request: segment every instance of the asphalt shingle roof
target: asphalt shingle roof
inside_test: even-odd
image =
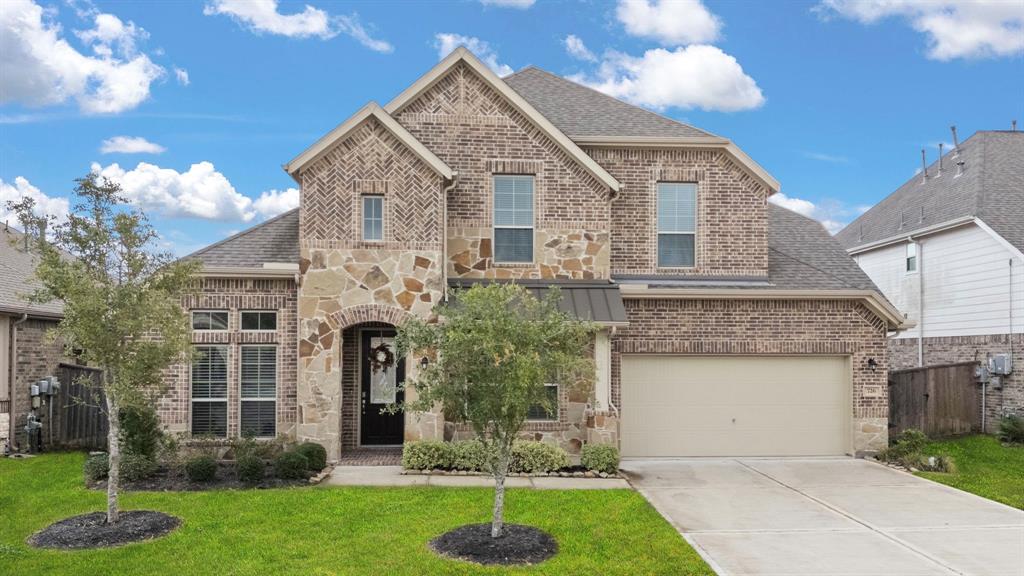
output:
[[[958,156],[954,150],[944,155],[942,176],[938,176],[938,160],[928,167],[928,179],[916,175],[837,234],[837,239],[847,248],[854,248],[892,237],[909,233],[960,218],[973,216],[980,219],[1017,248],[1024,250],[1024,131],[979,131],[960,144]],[[958,162],[964,162],[962,175],[956,176]]]
[[[262,267],[264,263],[299,263],[299,209],[296,208],[184,257],[186,259],[196,259],[209,267],[224,267],[255,268]]]
[[[697,128],[630,104],[535,67],[528,67],[502,79],[514,90],[571,139],[602,136],[650,137],[705,137],[714,135]]]
[[[24,249],[24,235],[15,229],[4,226],[0,228],[0,312],[15,313],[19,314],[24,313],[58,317],[63,315],[63,305],[59,300],[40,304],[27,302],[24,297],[43,286],[35,277],[36,256]]]

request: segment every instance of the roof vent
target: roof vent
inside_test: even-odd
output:
[[[926,151],[923,147],[921,151],[922,167],[922,179],[921,184],[925,184],[928,178],[927,166],[926,161]]]
[[[963,160],[959,160],[956,164],[957,166],[957,170],[955,176],[955,177],[959,177],[963,174],[965,162]]]
[[[1015,119],[1011,121],[1011,131],[1017,132],[1017,120]]]
[[[957,129],[955,125],[951,125],[952,138],[953,136],[954,149],[953,153],[955,157],[959,155],[959,144],[958,140]]]
[[[938,145],[939,151],[939,155],[938,170],[937,177],[941,177],[943,168],[943,147],[944,145],[941,141]]]

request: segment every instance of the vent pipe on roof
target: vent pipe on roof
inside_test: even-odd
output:
[[[1011,130],[1015,132],[1017,129],[1017,121],[1015,118],[1011,123]]]
[[[927,180],[928,177],[926,159],[926,149],[922,148],[921,152],[922,166],[922,179],[921,183],[924,184]]]
[[[959,155],[959,144],[958,140],[957,129],[955,125],[952,125],[951,128],[954,146],[954,157]]]
[[[941,141],[938,145],[939,151],[939,155],[938,172],[937,176],[941,177],[943,168],[943,147],[944,145]]]
[[[963,173],[965,163],[962,159],[956,163],[957,165],[957,171],[955,175],[956,176],[961,176]]]

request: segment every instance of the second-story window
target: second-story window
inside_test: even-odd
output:
[[[658,195],[657,208],[657,223],[658,245],[657,254],[659,267],[693,267],[695,263],[696,207],[697,184],[660,182],[657,186]]]
[[[192,326],[193,330],[228,330],[228,311],[192,311]]]
[[[364,196],[362,199],[362,218],[363,222],[362,229],[364,241],[383,241],[383,218],[384,198],[381,196]]]
[[[917,272],[917,243],[911,242],[906,245],[906,251],[905,268],[906,272]]]
[[[273,331],[277,329],[277,313],[273,311],[243,311],[240,313],[241,321],[241,331]]]
[[[494,192],[494,260],[500,263],[529,263],[533,261],[533,205],[534,177],[525,175],[496,175],[493,180]]]

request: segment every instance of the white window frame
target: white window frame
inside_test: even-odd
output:
[[[277,310],[270,310],[251,309],[247,310],[239,310],[239,329],[241,332],[254,333],[275,333],[277,330],[277,323],[280,317]],[[275,318],[275,329],[244,329],[244,315],[249,313],[264,314],[273,314]]]
[[[190,310],[190,316],[189,318],[191,330],[205,332],[226,332],[230,330],[230,310],[224,309],[198,309],[194,310]],[[195,315],[198,313],[222,313],[226,314],[226,328],[222,329],[206,328],[195,328]]]
[[[655,254],[656,268],[661,269],[684,270],[691,270],[697,268],[697,258],[698,250],[697,239],[699,204],[699,184],[695,182],[671,181],[656,181],[654,198],[655,208],[654,212],[656,233],[655,244]],[[694,196],[694,219],[692,231],[663,231],[660,226],[660,187],[664,184],[683,184],[693,186]],[[660,258],[660,239],[662,235],[671,236],[693,236],[693,264],[688,266],[662,265]]]
[[[248,401],[263,402],[268,402],[272,401],[274,404],[274,426],[275,434],[272,436],[256,436],[256,438],[275,438],[279,429],[278,412],[278,401],[277,396],[279,391],[280,377],[280,350],[278,345],[274,344],[247,344],[239,346],[238,371],[238,390],[239,394],[238,409],[239,427],[238,425],[239,435],[243,434],[245,430],[242,424],[242,410],[244,402]],[[274,378],[274,395],[271,397],[260,396],[254,397],[247,397],[243,396],[242,367],[245,348],[271,348],[275,350]]]
[[[919,269],[919,258],[920,250],[917,242],[908,242],[905,247],[904,264],[904,272],[907,274],[916,274]],[[913,257],[913,269],[910,268],[910,261]]]
[[[385,199],[383,195],[377,194],[367,194],[360,197],[360,205],[361,221],[360,221],[362,241],[377,243],[384,242],[385,234]],[[368,200],[380,200],[380,238],[367,238],[367,220],[366,209]]]
[[[224,436],[214,436],[217,438],[228,438],[230,427],[230,417],[228,393],[228,386],[230,386],[230,375],[229,371],[230,359],[230,347],[225,344],[199,344],[193,346],[194,349],[207,348],[220,348],[224,350],[225,354],[225,396],[213,398],[196,398],[193,396],[194,384],[193,375],[194,365],[189,365],[189,434],[195,436],[193,428],[193,404],[197,402],[202,403],[223,403],[225,410],[225,432]]]
[[[527,417],[527,422],[534,422],[538,423],[549,422],[559,422],[561,414],[560,397],[561,391],[558,383],[549,382],[543,385],[547,388],[556,388],[554,408],[553,413],[550,417],[537,419]]]
[[[517,266],[529,266],[534,264],[536,257],[535,229],[536,225],[536,176],[532,174],[492,174],[491,198],[492,226],[492,253],[494,263],[498,265]],[[496,185],[497,180],[505,178],[525,178],[531,179],[531,222],[529,226],[521,225],[497,225],[497,219]],[[531,230],[531,253],[529,261],[505,261],[497,259],[497,233],[498,229],[513,229],[522,230],[527,229]]]

